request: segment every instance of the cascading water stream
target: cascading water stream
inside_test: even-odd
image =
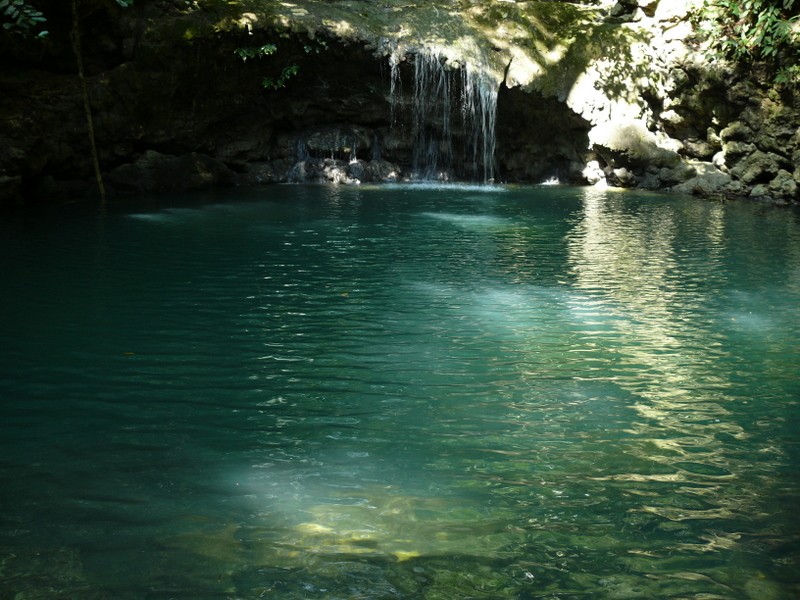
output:
[[[414,68],[414,93],[413,116],[414,147],[413,154],[413,170],[424,179],[444,179],[452,168],[452,132],[450,120],[451,110],[451,74],[445,67],[445,63],[436,53],[415,55]]]
[[[493,181],[494,175],[495,133],[497,98],[497,86],[485,69],[467,63],[458,67],[448,64],[448,58],[437,50],[430,49],[413,54],[413,100],[410,104],[410,115],[400,115],[402,83],[400,65],[404,57],[394,54],[390,57],[391,78],[389,96],[392,126],[402,125],[404,121],[411,127],[413,173],[420,179],[449,179],[453,174],[487,182]]]
[[[471,138],[465,146],[465,150],[472,149],[472,166],[473,176],[476,180],[481,168],[484,182],[491,182],[494,178],[494,158],[496,143],[495,131],[496,127],[497,89],[484,74],[467,64],[461,71],[462,75],[462,116],[464,123],[465,135],[469,134]]]

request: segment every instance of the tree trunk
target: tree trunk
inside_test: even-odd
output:
[[[78,11],[77,0],[72,0],[72,31],[71,38],[72,46],[76,59],[78,72],[87,124],[91,156],[97,185],[100,197],[101,203],[105,204],[106,198],[106,193],[99,162],[94,130],[93,120],[83,62],[81,46],[79,16]]]

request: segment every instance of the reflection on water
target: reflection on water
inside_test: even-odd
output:
[[[0,327],[9,344],[0,379],[0,591],[12,598],[467,598],[795,598],[799,591],[800,531],[793,513],[800,497],[797,443],[800,352],[800,231],[795,213],[743,205],[705,203],[677,197],[562,188],[396,186],[369,188],[286,187],[189,207],[11,221],[1,226],[0,257],[10,292],[0,300]]]
[[[630,510],[657,515],[673,522],[708,520],[716,529],[725,528],[724,521],[752,515],[759,489],[734,484],[750,467],[733,455],[731,446],[717,442],[720,438],[746,444],[747,433],[726,408],[735,395],[734,383],[714,366],[730,360],[724,335],[704,309],[712,303],[720,271],[719,257],[724,255],[721,205],[712,205],[700,215],[679,215],[667,204],[652,210],[627,206],[624,197],[610,201],[589,191],[585,196],[583,218],[568,239],[575,287],[595,299],[591,316],[618,315],[606,332],[591,331],[596,343],[598,334],[611,337],[610,346],[617,346],[612,378],[637,398],[630,408],[638,414],[626,427],[632,436],[627,450],[641,460],[638,472],[609,474],[599,479],[626,482],[627,491],[642,494],[642,505]],[[695,541],[697,552],[717,543],[719,532],[712,539]],[[734,531],[725,540],[741,537]],[[684,275],[691,268],[691,278]]]

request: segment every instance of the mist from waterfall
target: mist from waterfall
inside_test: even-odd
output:
[[[494,179],[494,168],[497,91],[496,83],[479,67],[469,64],[453,64],[438,50],[430,49],[413,54],[413,98],[404,113],[401,99],[403,84],[400,67],[405,57],[397,54],[390,56],[390,88],[389,97],[392,127],[409,126],[413,140],[412,169],[416,178],[427,180],[446,180],[456,174],[475,180],[490,182]]]

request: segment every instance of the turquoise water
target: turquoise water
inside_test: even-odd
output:
[[[188,598],[384,599],[527,598],[797,598],[800,584],[800,213],[738,203],[710,203],[682,197],[553,187],[424,186],[352,188],[284,186],[138,204],[99,212],[79,207],[5,216],[0,227],[0,335],[0,598]]]

